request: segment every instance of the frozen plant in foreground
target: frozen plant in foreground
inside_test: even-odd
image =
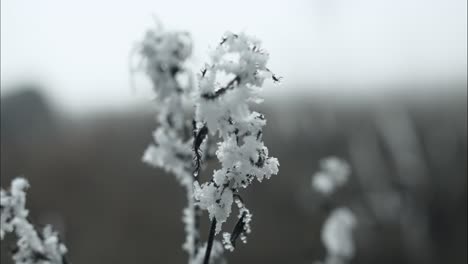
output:
[[[240,190],[247,187],[255,180],[260,182],[278,173],[278,159],[268,156],[268,150],[262,139],[263,134],[262,130],[266,123],[265,115],[249,110],[249,103],[260,103],[262,100],[259,93],[266,77],[277,81],[279,78],[272,74],[266,66],[269,56],[261,47],[260,41],[243,33],[237,34],[227,32],[217,47],[211,54],[211,62],[206,64],[199,77],[199,86],[196,92],[196,118],[198,131],[209,131],[210,135],[217,136],[220,140],[216,154],[222,168],[214,171],[212,179],[200,185],[198,181],[194,182],[195,190],[194,194],[198,205],[209,213],[209,217],[212,222],[205,261],[207,264],[210,253],[210,243],[219,232],[231,213],[233,201],[237,201],[240,208],[239,218],[232,234],[224,235],[224,243],[228,249],[232,250],[235,241],[239,236],[243,241],[250,230],[250,222],[252,216],[239,195]]]
[[[348,164],[344,161],[338,158],[334,157],[330,157],[320,161],[320,171],[315,174],[312,178],[312,187],[316,190],[326,195],[329,195],[334,192],[335,189],[345,184],[349,177],[350,173],[350,169]]]
[[[28,182],[22,178],[17,178],[12,181],[11,187],[9,191],[0,189],[0,205],[1,211],[0,234],[2,241],[7,233],[15,233],[17,238],[17,246],[13,251],[13,259],[16,264],[63,264],[67,263],[65,256],[67,250],[64,244],[62,244],[56,232],[54,232],[50,226],[46,226],[41,232],[36,231],[35,227],[27,219],[29,212],[26,208],[26,190],[29,186]]]

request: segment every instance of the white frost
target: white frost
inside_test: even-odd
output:
[[[262,101],[259,93],[266,77],[277,79],[266,66],[269,56],[261,47],[260,41],[243,33],[237,34],[227,32],[218,46],[211,54],[211,63],[205,65],[205,68],[199,76],[199,88],[195,91],[196,111],[196,120],[207,127],[211,135],[217,135],[221,140],[216,151],[216,155],[221,164],[221,169],[214,171],[212,181],[201,184],[195,183],[195,198],[202,209],[208,210],[210,218],[217,218],[216,234],[220,232],[223,224],[230,215],[234,195],[242,188],[246,188],[255,180],[261,182],[264,178],[268,179],[273,175],[278,173],[279,162],[275,157],[269,157],[268,149],[262,141],[263,127],[266,123],[265,117],[259,113],[251,111],[249,107],[249,103],[258,103]]]

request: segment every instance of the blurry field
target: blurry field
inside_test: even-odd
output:
[[[325,253],[320,241],[320,228],[330,209],[339,205],[348,205],[357,215],[360,223],[356,232],[357,256],[352,263],[461,263],[467,263],[467,117],[466,92],[448,94],[442,92],[417,96],[400,95],[389,98],[338,99],[331,97],[314,97],[274,98],[261,107],[268,120],[265,133],[265,142],[271,154],[280,160],[280,174],[263,184],[256,184],[244,193],[244,199],[254,215],[253,232],[246,245],[240,244],[236,252],[227,254],[230,263],[310,263],[323,258]],[[51,223],[63,233],[73,263],[99,264],[112,263],[186,263],[186,256],[180,247],[184,240],[181,211],[185,204],[183,191],[173,177],[142,163],[139,158],[151,140],[151,132],[156,125],[151,112],[103,113],[77,118],[60,115],[33,91],[2,98],[1,125],[1,184],[6,187],[13,176],[23,175],[31,181],[28,203],[34,222],[40,224]],[[352,181],[331,199],[326,199],[310,189],[310,177],[317,170],[319,159],[333,154],[349,160],[353,169]],[[9,263],[8,242],[2,242],[1,263]],[[208,179],[215,164],[210,164],[201,177]],[[208,219],[205,214],[203,235],[206,240]]]

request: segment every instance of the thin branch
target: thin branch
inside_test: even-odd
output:
[[[217,223],[216,218],[213,218],[210,229],[205,256],[203,264],[209,264],[209,261],[212,248],[214,240],[215,234],[216,225]]]
[[[235,244],[237,239],[244,231],[244,226],[245,224],[244,219],[246,215],[246,212],[244,212],[240,218],[238,220],[232,232],[230,243],[235,247]]]
[[[194,180],[195,180],[199,173],[201,167],[202,159],[202,151],[200,148],[202,144],[207,137],[208,133],[208,129],[205,123],[200,129],[197,129],[195,120],[192,121],[193,127],[193,136],[194,140],[193,141],[194,163],[194,168],[195,166],[193,173]]]
[[[235,88],[235,84],[239,84],[241,80],[240,76],[237,76],[229,82],[225,87],[221,88],[214,92],[210,93],[204,93],[200,96],[203,98],[207,100],[213,100],[219,97],[228,91]]]
[[[199,233],[200,227],[201,210],[200,207],[198,205],[194,205],[194,216],[193,222],[194,220],[195,235],[194,233],[195,236],[193,240],[194,246],[193,244],[194,254],[192,255],[196,256],[198,253],[200,241],[200,231]]]

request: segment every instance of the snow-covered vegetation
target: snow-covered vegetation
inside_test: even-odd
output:
[[[63,243],[61,242],[57,233],[53,231],[51,226],[47,226],[42,230],[38,231],[28,219],[29,212],[26,208],[26,191],[30,184],[24,178],[17,178],[12,181],[11,188],[7,190],[0,189],[0,205],[1,211],[0,234],[2,241],[7,233],[15,233],[17,240],[16,246],[12,251],[12,257],[16,264],[63,264],[67,263],[66,255],[67,249]]]
[[[242,197],[242,190],[251,186],[253,182],[261,182],[279,173],[279,160],[271,156],[263,141],[263,128],[267,122],[264,114],[251,110],[252,105],[262,103],[261,91],[265,81],[279,82],[281,78],[272,73],[267,66],[269,55],[262,45],[260,40],[244,33],[226,32],[210,54],[210,61],[204,64],[199,71],[191,68],[192,38],[187,31],[167,31],[159,26],[148,31],[135,48],[135,54],[139,61],[133,72],[142,72],[150,81],[155,96],[153,100],[157,113],[156,120],[158,125],[153,134],[153,139],[141,158],[145,163],[173,174],[186,193],[187,205],[182,214],[186,238],[182,248],[188,253],[188,264],[226,263],[224,250],[234,251],[238,239],[245,244],[252,229],[253,214]],[[13,252],[13,260],[18,264],[65,264],[67,249],[49,225],[39,233],[28,219],[28,211],[25,207],[28,182],[22,178],[16,178],[9,191],[1,190],[1,237],[14,232],[18,238],[17,247]],[[346,263],[355,255],[352,233],[357,221],[351,210],[341,207],[333,210],[323,226],[322,239],[328,253],[323,263],[330,264]],[[321,161],[321,170],[312,177],[312,188],[328,197],[338,188],[348,181],[351,166],[337,158],[329,158]],[[203,211],[207,212],[210,225],[207,241],[203,242],[200,232]],[[206,177],[205,163],[216,159],[221,166]],[[235,209],[238,216],[231,231],[226,231],[225,225]]]
[[[212,62],[206,65],[199,78],[199,88],[196,93],[196,120],[202,127],[207,129],[213,136],[217,135],[220,139],[216,155],[223,168],[214,171],[212,179],[202,184],[195,182],[195,198],[200,208],[208,211],[215,235],[220,232],[223,224],[230,216],[234,200],[239,208],[238,223],[231,234],[224,234],[224,243],[229,250],[233,249],[237,238],[240,237],[242,241],[246,243],[246,236],[250,231],[250,223],[252,215],[241,198],[239,192],[242,188],[246,188],[255,180],[260,182],[278,173],[278,159],[268,156],[268,149],[264,144],[262,138],[263,133],[262,128],[266,123],[264,115],[250,110],[248,103],[253,102],[260,103],[261,99],[259,93],[265,78],[277,78],[265,67],[269,56],[261,47],[261,42],[243,33],[237,34],[227,32],[211,56]]]
[[[143,70],[152,82],[152,86],[156,95],[154,101],[158,111],[157,121],[159,125],[153,134],[154,141],[146,150],[143,157],[143,161],[153,166],[162,168],[173,174],[186,191],[188,204],[183,211],[183,219],[187,236],[183,247],[188,253],[191,260],[197,255],[199,242],[197,209],[193,199],[193,186],[192,145],[193,139],[192,135],[193,103],[191,95],[193,89],[192,74],[185,64],[191,55],[192,49],[191,36],[186,32],[167,32],[159,28],[147,32],[143,40],[136,49],[141,58],[139,69]],[[189,82],[183,83],[179,80],[184,77]]]
[[[263,141],[263,128],[267,122],[264,114],[251,110],[252,105],[261,103],[263,99],[261,95],[262,87],[265,81],[279,82],[281,78],[272,73],[267,66],[269,55],[262,45],[260,40],[244,33],[226,32],[210,54],[210,60],[198,70],[191,69],[192,39],[189,33],[184,31],[168,31],[159,26],[148,31],[135,48],[135,56],[139,61],[132,73],[143,73],[150,80],[155,97],[153,101],[157,113],[156,120],[158,125],[153,134],[153,139],[141,158],[145,163],[173,174],[186,193],[187,205],[182,214],[186,238],[182,248],[188,253],[188,264],[226,263],[225,250],[233,252],[239,239],[244,244],[252,230],[253,214],[242,197],[242,190],[251,186],[253,182],[261,182],[279,173],[279,160],[271,156]],[[11,191],[1,191],[1,234],[2,240],[6,233],[15,233],[18,238],[17,247],[13,252],[13,260],[18,264],[53,264],[66,263],[67,249],[49,225],[39,233],[28,219],[28,211],[25,207],[28,182],[22,178],[17,178],[12,183]],[[322,240],[327,250],[326,264],[347,263],[354,255],[354,245],[352,235],[357,220],[351,210],[341,207],[333,210],[323,227]],[[351,166],[337,158],[329,158],[321,161],[321,170],[312,177],[312,188],[328,197],[338,188],[348,181]],[[203,211],[207,212],[210,225],[207,241],[203,242],[200,232]],[[220,167],[206,177],[205,163],[217,160]],[[237,218],[231,232],[227,231],[225,225],[235,209]]]
[[[260,182],[278,173],[279,162],[276,158],[270,157],[262,139],[263,133],[262,127],[266,125],[265,115],[250,110],[249,104],[262,102],[260,92],[265,79],[272,79],[275,83],[280,79],[267,68],[268,54],[262,47],[259,40],[243,33],[237,34],[227,32],[211,55],[211,61],[205,64],[197,75],[197,85],[195,82],[193,72],[187,65],[192,51],[191,37],[187,32],[165,31],[161,27],[147,32],[137,49],[141,58],[140,69],[144,71],[151,81],[156,96],[155,101],[158,112],[158,127],[154,133],[154,141],[147,149],[143,157],[143,161],[172,173],[186,190],[188,205],[183,212],[183,220],[185,224],[186,240],[183,248],[189,253],[189,263],[211,263],[222,254],[215,236],[221,232],[223,225],[231,214],[234,201],[239,212],[237,223],[231,233],[223,233],[223,246],[230,251],[234,250],[237,239],[245,243],[251,230],[252,214],[241,197],[240,191],[248,186],[255,180]],[[201,170],[205,161],[216,156],[222,167],[214,172],[212,178],[205,182],[201,182]],[[211,226],[207,244],[201,244],[199,231],[201,210],[208,211]]]

